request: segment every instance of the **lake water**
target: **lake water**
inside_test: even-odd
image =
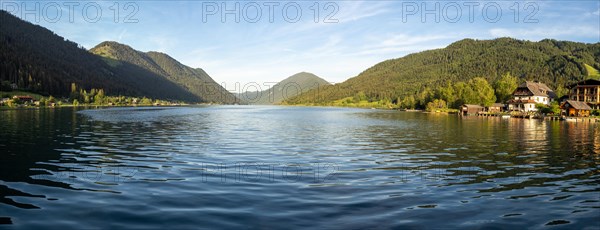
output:
[[[451,115],[340,108],[253,106],[213,106],[209,107],[145,108],[115,108],[92,110],[59,109],[11,110],[0,111],[0,223],[17,228],[229,228],[330,228],[337,229],[378,228],[524,228],[600,228],[600,125],[586,123],[473,117],[463,118]]]

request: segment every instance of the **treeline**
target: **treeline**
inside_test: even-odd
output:
[[[509,72],[521,82],[526,80],[539,81],[558,91],[563,91],[565,85],[579,81],[589,77],[596,77],[594,71],[588,71],[586,64],[591,69],[600,69],[600,43],[590,44],[564,41],[544,40],[537,42],[523,41],[510,38],[500,38],[492,40],[477,40],[467,39],[456,42],[443,49],[430,50],[405,56],[401,58],[384,61],[364,71],[357,76],[342,83],[313,90],[288,100],[287,104],[330,104],[335,101],[353,96],[360,92],[364,93],[369,101],[390,101],[414,96],[416,106],[422,106],[421,99],[428,95],[432,95],[439,87],[447,87],[449,81],[454,84],[461,82],[468,85],[472,78],[480,77],[492,84],[500,79],[505,73]]]
[[[409,109],[422,108],[420,109],[427,108],[429,103],[433,103],[435,108],[458,108],[464,104],[473,104],[489,106],[496,102],[497,98],[495,91],[485,78],[476,77],[466,82],[456,82],[454,83],[449,81],[443,86],[439,86],[432,89],[427,87],[416,96],[410,95],[403,98],[397,98],[394,104],[396,104],[401,108]],[[517,86],[515,85],[513,91]],[[498,90],[499,92],[503,90]]]
[[[401,97],[397,97],[392,100],[386,99],[374,100],[368,97],[366,93],[360,91],[354,95],[318,105],[357,107],[375,107],[388,108],[411,109],[424,109],[430,111],[455,111],[465,104],[472,104],[484,106],[490,106],[495,103],[505,103],[512,98],[512,94],[522,81],[518,78],[507,72],[494,82],[488,82],[487,78],[479,77],[473,78],[467,81],[461,81],[457,82],[447,81],[443,84],[435,87],[424,87],[424,89],[414,95],[408,95]],[[543,113],[549,113],[558,111],[558,104],[554,103],[548,106],[542,105],[537,105],[539,110]],[[559,87],[555,92],[559,98],[567,94],[568,90],[563,87]]]
[[[507,73],[494,83],[489,83],[485,78],[477,77],[469,80],[465,82],[461,81],[457,82],[446,81],[444,85],[440,85],[434,88],[426,87],[421,91],[414,95],[409,95],[402,97],[398,97],[392,100],[387,99],[375,100],[370,99],[362,90],[353,96],[334,101],[325,105],[359,107],[382,107],[408,109],[425,109],[429,110],[448,109],[457,109],[464,104],[473,104],[485,106],[489,106],[496,102],[504,103],[511,98],[511,95],[518,86],[519,79]]]
[[[72,82],[69,100],[74,106],[83,105],[108,105],[112,106],[141,105],[165,105],[184,104],[180,101],[170,101],[157,99],[153,99],[145,97],[139,98],[135,97],[121,96],[107,96],[103,89],[97,89],[93,88],[87,92],[87,90],[78,88],[76,84]]]
[[[142,97],[142,98],[118,95],[120,96],[112,96],[106,95],[104,89],[97,89],[93,88],[89,90],[82,89],[72,82],[69,97],[61,97],[57,98],[51,95],[50,96],[46,96],[20,91],[1,91],[0,98],[2,101],[1,105],[10,107],[19,106],[63,106],[67,105],[78,106],[134,106],[141,105],[145,106],[152,105],[180,105],[186,103],[182,101],[172,101]],[[24,101],[17,98],[13,98],[12,96],[31,96],[36,101]]]

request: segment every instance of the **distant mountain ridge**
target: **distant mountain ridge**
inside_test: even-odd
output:
[[[591,44],[547,39],[537,42],[526,41],[510,38],[500,38],[491,40],[484,40],[464,39],[451,44],[445,48],[431,50],[410,54],[400,58],[383,61],[365,70],[357,76],[335,85],[321,87],[285,101],[290,104],[306,104],[327,105],[337,100],[364,94],[369,101],[396,101],[402,98],[428,91],[443,85],[448,81],[452,82],[467,81],[476,77],[483,77],[491,83],[495,82],[500,76],[509,72],[523,81],[528,80],[535,80],[545,83],[550,87],[556,89],[589,77],[597,78],[600,67],[600,43]]]
[[[152,51],[148,52],[142,52],[134,49],[127,45],[118,43],[113,41],[105,41],[90,49],[90,52],[101,56],[107,58],[107,63],[111,63],[112,59],[133,64],[143,68],[161,76],[176,84],[180,85],[188,91],[197,96],[206,102],[211,102],[236,103],[238,99],[216,82],[203,70],[199,68],[195,69],[184,65],[169,55],[159,52]]]
[[[279,104],[285,100],[296,96],[304,92],[324,86],[330,85],[330,83],[314,74],[306,72],[300,72],[289,77],[279,82],[269,89],[258,92],[243,92],[236,95],[244,102],[250,104],[258,104],[262,105],[275,104]]]
[[[0,9],[0,81],[14,83],[18,88],[46,95],[63,96],[69,96],[71,83],[75,83],[79,88],[88,90],[92,88],[103,89],[107,95],[144,96],[157,99],[176,100],[197,102],[235,103],[237,99],[216,83],[201,69],[193,69],[185,66],[164,54],[152,52],[146,54],[130,49],[118,49],[124,53],[116,53],[118,58],[122,56],[131,58],[132,62],[118,60],[114,57],[100,56],[96,55],[74,43],[59,36],[47,29],[22,20]],[[203,91],[193,89],[208,89]]]
[[[397,101],[401,98],[427,92],[448,82],[465,82],[476,77],[482,77],[492,83],[508,71],[522,82],[526,80],[537,80],[560,92],[559,88],[587,78],[600,78],[600,43],[591,44],[547,39],[535,42],[506,38],[490,40],[464,39],[451,44],[445,48],[425,51],[381,62],[342,83],[331,85],[315,76],[290,80],[286,79],[256,99],[250,94],[245,94],[247,101],[258,104],[276,104],[280,103],[325,105],[337,100],[350,97],[363,98],[369,101]],[[92,88],[103,89],[107,95],[144,96],[161,99],[195,102],[238,103],[239,99],[219,85],[203,70],[186,66],[166,54],[155,52],[142,52],[125,45],[114,42],[103,42],[89,51],[47,29],[22,20],[0,9],[0,80],[5,88],[7,82],[21,89],[41,94],[67,97],[72,83],[76,83],[78,88],[88,90]],[[290,82],[297,83],[302,89],[301,95],[294,95],[295,89]],[[305,76],[312,75],[308,73],[299,73]]]

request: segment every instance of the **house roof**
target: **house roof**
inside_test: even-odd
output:
[[[599,80],[591,79],[587,79],[567,86],[569,89],[579,86],[600,86],[600,82]]]
[[[13,98],[25,100],[29,100],[33,99],[33,97],[25,95],[17,95],[13,97]]]
[[[521,84],[513,93],[513,95],[518,96],[523,94],[518,93],[524,91],[522,90],[526,90],[528,91],[527,95],[537,96],[541,96],[553,98],[557,97],[553,90],[543,83],[527,81],[526,82]]]
[[[505,104],[499,103],[495,103],[490,106],[491,107],[505,107]]]
[[[469,104],[465,104],[461,106],[464,106],[462,107],[473,108],[482,108],[480,109],[485,108],[479,105]]]
[[[592,109],[587,103],[580,101],[568,100],[564,103],[566,104],[570,104],[571,106],[572,107],[578,110],[590,110]]]

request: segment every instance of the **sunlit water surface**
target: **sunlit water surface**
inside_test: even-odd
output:
[[[336,229],[377,228],[498,228],[530,227],[600,228],[600,125],[585,123],[474,117],[463,118],[451,115],[356,109],[253,106],[213,106],[209,107],[146,108],[117,108],[90,110],[58,109],[10,110],[0,111],[0,223],[19,228],[205,228],[332,228]]]

